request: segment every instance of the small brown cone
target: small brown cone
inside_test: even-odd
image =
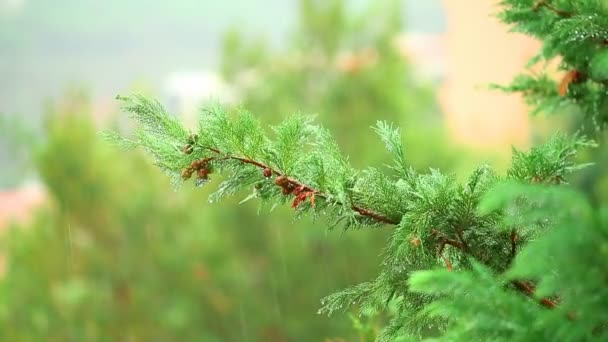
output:
[[[182,170],[181,176],[183,180],[187,180],[191,178],[193,171],[191,168],[187,168]]]
[[[410,239],[410,244],[415,247],[416,247],[420,246],[421,242],[419,238],[417,237],[412,237],[414,238]]]
[[[203,179],[208,179],[209,170],[205,168],[202,168],[198,170],[197,173],[198,178]]]

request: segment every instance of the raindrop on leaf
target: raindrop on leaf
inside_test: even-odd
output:
[[[195,186],[197,187],[201,187],[205,185],[205,184],[209,182],[209,180],[207,179],[200,179],[200,178],[195,181]]]

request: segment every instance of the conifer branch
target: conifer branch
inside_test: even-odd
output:
[[[307,198],[310,198],[313,206],[316,198],[320,198],[328,200],[332,197],[310,186],[309,186],[296,179],[292,178],[277,170],[259,161],[244,157],[234,156],[221,157],[222,160],[231,159],[246,164],[255,166],[261,169],[268,178],[268,174],[277,176],[274,183],[282,188],[284,195],[296,195],[291,207],[297,208],[299,204]],[[368,217],[379,223],[394,225],[400,223],[382,214],[366,208],[353,204],[350,209],[363,216]],[[207,147],[207,149],[217,154],[222,155],[222,151],[213,147]],[[330,201],[336,205],[345,205],[339,201]],[[212,157],[204,159],[209,161],[217,158]]]
[[[446,265],[447,271],[452,271],[453,267],[451,261],[442,254],[446,245],[452,246],[462,251],[463,253],[468,254],[468,246],[462,236],[462,229],[456,229],[457,235],[459,240],[451,239],[434,228],[431,232],[431,236],[436,236],[440,238],[438,253],[438,256],[442,258]],[[535,286],[530,282],[517,280],[513,280],[512,283],[516,289],[528,296],[533,296],[535,292]],[[518,238],[517,232],[513,229],[510,234],[511,248],[511,261],[515,257]],[[557,306],[556,302],[546,297],[539,299],[539,303],[544,306],[551,309]]]
[[[383,215],[370,210],[353,205],[351,208],[352,210],[357,212],[362,215],[365,216],[369,217],[381,223],[389,224],[394,225],[398,225],[396,224],[400,223],[390,218]]]
[[[442,259],[443,259],[446,265],[446,269],[450,272],[453,270],[453,266],[450,260],[446,257],[442,255]]]
[[[137,97],[133,100],[126,99],[127,109],[143,126],[135,132],[135,140],[117,141],[131,147],[142,146],[153,155],[157,164],[170,174],[177,183],[181,182],[176,176],[181,172],[183,180],[197,175],[197,185],[205,183],[215,168],[228,176],[212,196],[219,199],[253,184],[254,192],[247,199],[255,197],[279,204],[286,198],[292,199],[291,207],[299,212],[320,212],[330,208],[337,222],[345,221],[346,228],[365,224],[389,224],[397,226],[386,252],[383,270],[376,280],[358,285],[329,297],[321,312],[332,313],[357,303],[361,306],[381,310],[396,293],[403,293],[408,303],[419,310],[429,299],[411,291],[405,282],[411,275],[411,269],[433,268],[440,258],[449,272],[457,267],[464,271],[474,264],[493,270],[503,270],[506,259],[512,257],[519,247],[516,238],[511,237],[510,253],[504,230],[507,212],[498,207],[486,212],[475,210],[485,193],[503,179],[521,183],[530,182],[547,184],[559,183],[570,173],[583,167],[572,160],[579,149],[593,145],[584,138],[556,135],[545,144],[525,152],[514,150],[512,164],[504,178],[495,174],[491,168],[483,166],[474,171],[466,184],[454,181],[454,177],[433,169],[427,173],[419,173],[410,168],[405,161],[398,130],[380,122],[377,130],[395,159],[392,167],[399,174],[390,176],[373,167],[361,172],[352,169],[327,131],[301,117],[290,118],[274,128],[275,137],[268,137],[255,117],[247,113],[240,113],[231,119],[222,108],[205,110],[197,134],[190,134],[156,102]],[[513,287],[528,296],[534,295],[534,286],[524,281],[516,281]],[[469,257],[471,262],[454,265],[450,257],[459,254]],[[549,307],[557,305],[550,299],[541,299],[541,305]],[[516,186],[510,184],[505,194],[510,194]],[[397,316],[391,324],[403,325]],[[445,252],[446,246],[452,246],[457,250]],[[521,276],[526,279],[538,279],[534,276]],[[430,246],[420,247],[430,239]],[[450,272],[456,276],[467,272]],[[507,245],[497,249],[497,243]],[[490,254],[501,253],[497,258]]]
[[[515,280],[511,282],[518,290],[531,297],[533,296],[535,292],[535,288],[531,283],[523,281]],[[544,306],[550,309],[554,309],[558,304],[554,301],[546,297],[539,299],[539,303]]]
[[[444,250],[446,245],[452,246],[466,253],[467,253],[468,246],[461,240],[460,241],[453,239],[451,239],[444,235],[439,231],[435,229],[431,231],[431,236],[436,236],[440,238],[439,247],[437,255],[442,258],[446,266],[447,270],[451,272],[453,270],[453,266],[451,262],[448,258],[443,255]],[[459,240],[461,238],[460,233],[459,235]]]
[[[431,233],[431,236],[436,236],[440,239],[439,246],[439,252],[438,250],[439,255],[441,255],[446,244],[454,247],[460,250],[465,250],[465,246],[464,243],[454,239],[452,239],[446,236],[439,231],[434,229]]]
[[[519,280],[513,280],[512,283],[516,289],[528,296],[533,296],[535,291],[534,285],[530,282],[523,281]],[[511,248],[510,252],[511,262],[513,261],[516,255],[517,249],[517,244],[519,237],[515,229],[512,229],[510,235]],[[557,303],[553,301],[548,298],[544,297],[539,300],[539,303],[544,306],[551,309],[556,307]]]

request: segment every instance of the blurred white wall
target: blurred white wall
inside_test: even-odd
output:
[[[163,96],[167,101],[166,105],[172,113],[178,113],[182,115],[187,125],[193,127],[196,123],[196,114],[202,105],[209,102],[230,103],[234,103],[236,99],[230,85],[223,81],[222,77],[216,72],[208,70],[186,70],[173,72],[169,74],[164,82]]]

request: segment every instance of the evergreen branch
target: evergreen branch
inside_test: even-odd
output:
[[[452,239],[446,236],[437,230],[432,230],[431,235],[440,237],[439,249],[437,254],[444,260],[447,270],[452,272],[453,266],[449,259],[444,256],[443,253],[446,245],[452,246],[467,254],[468,247],[463,239],[461,230],[457,228],[457,235],[459,240]],[[515,287],[516,289],[528,296],[533,296],[535,292],[535,287],[529,282],[518,280],[514,280],[511,282]],[[514,258],[516,253],[516,245],[518,238],[517,232],[513,229],[510,234],[511,250],[511,257]],[[551,309],[557,306],[556,302],[546,297],[539,299],[539,303],[544,306]],[[477,257],[473,256],[475,259],[479,259]]]
[[[473,264],[479,264],[499,274],[504,272],[518,249],[518,238],[505,239],[504,227],[518,227],[525,240],[540,226],[533,222],[519,226],[506,222],[505,200],[521,197],[514,185],[510,185],[495,202],[484,210],[478,210],[481,198],[502,179],[547,184],[561,184],[568,175],[584,166],[576,163],[573,159],[579,149],[593,145],[583,137],[556,135],[545,144],[526,152],[514,150],[512,164],[503,179],[487,167],[478,168],[464,184],[457,182],[454,177],[432,169],[427,173],[418,173],[406,164],[398,130],[385,123],[379,123],[376,130],[393,156],[396,174],[389,176],[374,167],[358,173],[351,167],[328,132],[302,117],[289,118],[274,129],[275,136],[269,138],[255,116],[241,111],[233,118],[223,109],[219,107],[204,110],[197,134],[189,134],[157,103],[138,98],[127,107],[143,125],[130,145],[143,147],[153,155],[158,165],[174,177],[181,172],[182,180],[197,176],[196,185],[204,184],[215,168],[229,176],[212,196],[213,200],[233,193],[252,184],[255,192],[246,198],[260,197],[262,201],[274,200],[278,204],[292,198],[291,206],[299,213],[312,212],[316,214],[330,208],[337,222],[344,221],[346,227],[364,224],[389,224],[397,226],[385,254],[382,271],[376,280],[347,290],[330,297],[321,312],[331,313],[357,303],[363,310],[382,311],[392,302],[403,304],[398,317],[420,311],[432,298],[411,291],[407,282],[413,271],[435,267],[442,260],[448,271],[469,269]],[[534,295],[534,286],[529,282],[517,280],[514,288],[528,296]],[[393,320],[392,324],[410,329],[409,324]],[[551,306],[552,299],[541,299],[542,306]],[[538,279],[533,276],[523,275],[511,279]],[[446,246],[455,247],[446,251]],[[504,292],[504,281],[500,286]]]
[[[460,250],[465,250],[465,244],[460,241],[453,239],[450,238],[446,236],[442,233],[437,230],[433,229],[431,233],[431,236],[436,236],[440,238],[439,249],[438,254],[441,255],[446,244],[455,247]]]
[[[462,241],[460,233],[459,236],[460,241],[453,239],[447,237],[440,232],[436,230],[432,230],[431,236],[436,236],[440,237],[439,249],[437,255],[442,258],[445,264],[448,271],[453,271],[453,266],[451,262],[448,258],[443,255],[444,250],[446,245],[452,246],[462,251],[466,254],[468,251],[468,246]]]
[[[389,224],[395,225],[399,223],[399,222],[370,210],[366,209],[354,205],[350,208],[354,211],[355,211],[364,216],[367,216],[379,222]]]
[[[519,291],[531,297],[533,296],[535,292],[535,288],[531,283],[523,281],[517,280],[515,280],[511,282]],[[539,299],[539,303],[544,306],[550,309],[557,307],[557,303],[554,301],[546,297]]]
[[[331,196],[303,183],[303,182],[288,176],[281,172],[259,161],[244,157],[232,156],[227,156],[220,159],[230,159],[258,167],[264,171],[265,175],[276,175],[275,184],[281,187],[284,195],[294,194],[295,198],[292,207],[296,208],[306,197],[310,197],[314,206],[314,198],[320,198],[330,200],[333,204],[343,206],[343,203],[335,200],[331,201]],[[400,223],[382,214],[366,208],[353,204],[350,208],[361,215],[370,218],[379,223],[395,225]],[[208,150],[221,155],[224,154],[219,149],[211,147],[207,147]],[[206,160],[212,160],[207,157]]]

